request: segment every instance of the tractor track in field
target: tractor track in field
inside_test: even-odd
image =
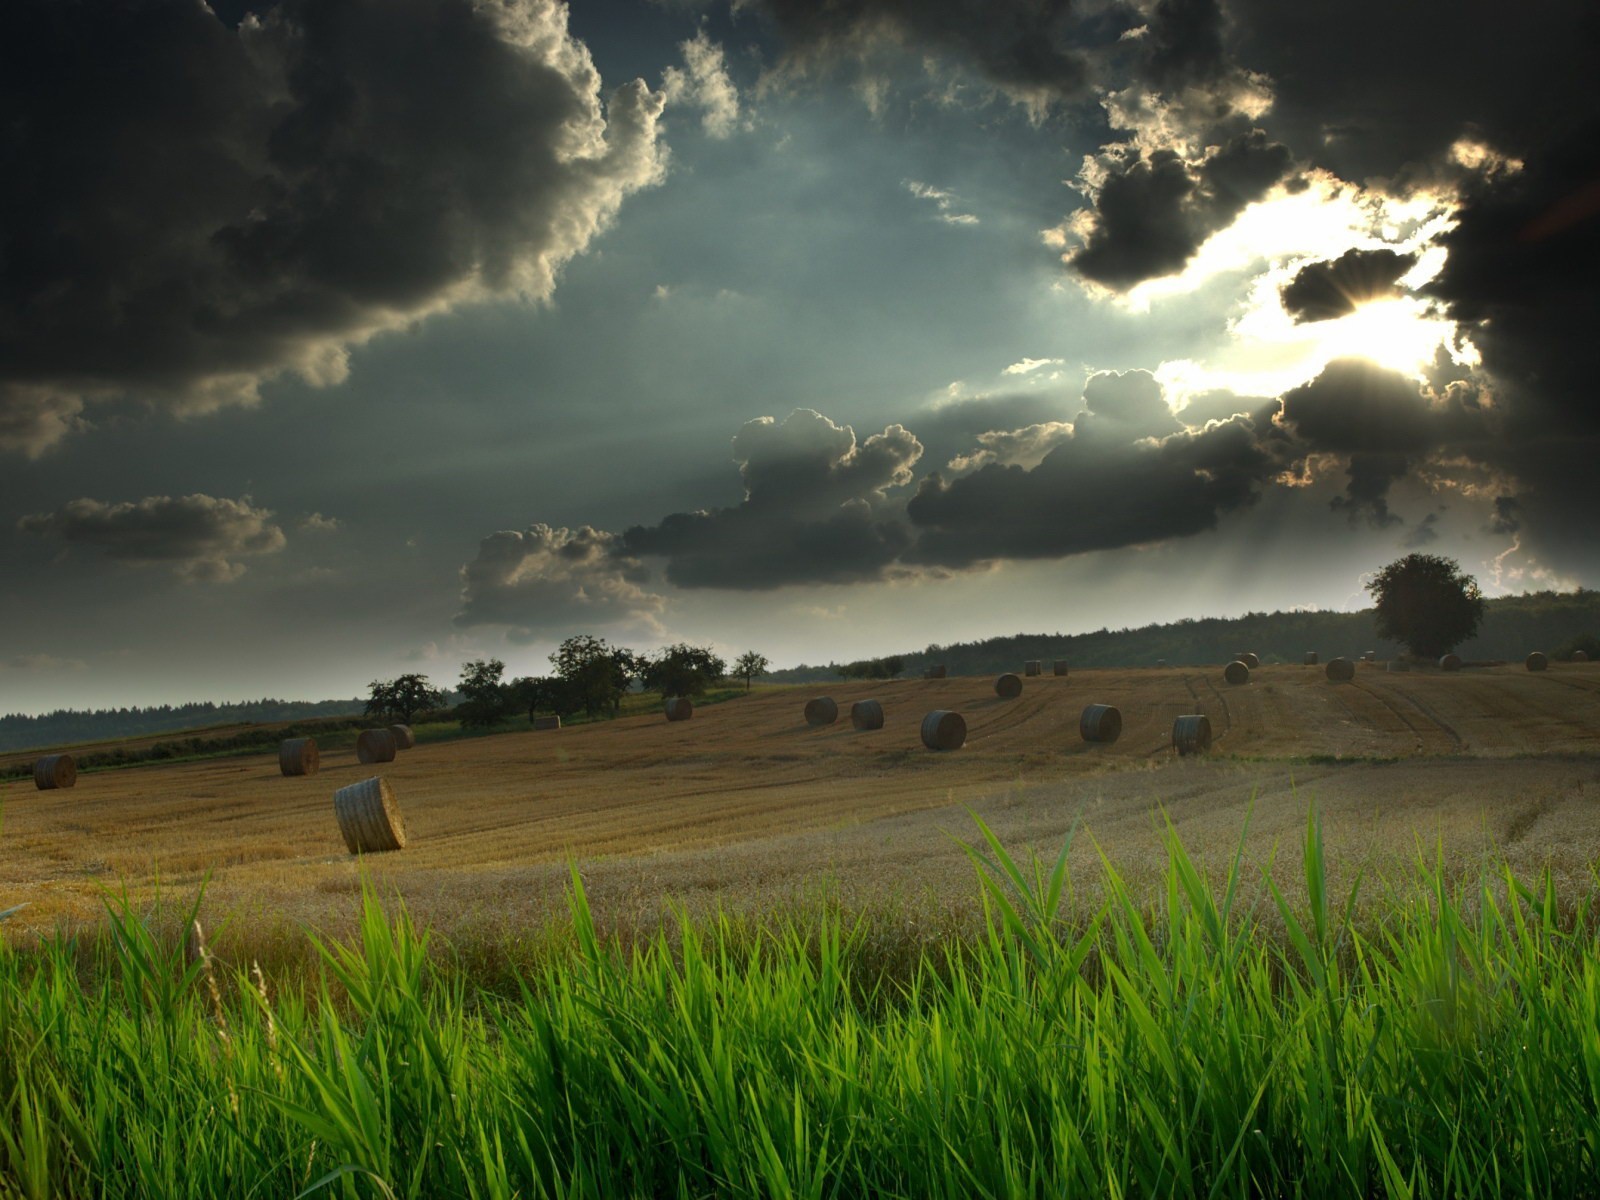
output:
[[[1434,731],[1442,732],[1451,739],[1459,749],[1465,746],[1464,740],[1456,729],[1409,694],[1395,693],[1427,720],[1428,727],[1420,726],[1400,707],[1371,685],[1352,680],[1353,687],[1370,697],[1393,714],[1410,731],[1417,736],[1420,745],[1422,733]]]

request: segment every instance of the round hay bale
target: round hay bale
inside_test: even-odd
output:
[[[1053,665],[1053,674],[1057,677],[1066,677],[1069,672],[1069,666],[1067,660],[1054,660]]]
[[[1549,663],[1547,655],[1542,652],[1534,651],[1529,654],[1525,660],[1526,669],[1531,672],[1538,672],[1545,671],[1548,667]]]
[[[1387,670],[1391,672],[1403,673],[1411,671],[1411,663],[1402,659],[1391,659],[1387,665]]]
[[[536,731],[560,730],[561,726],[561,719],[559,715],[534,716],[531,727]]]
[[[1459,671],[1462,666],[1462,661],[1460,657],[1453,653],[1448,653],[1440,658],[1438,662],[1439,668],[1443,671],[1450,672]]]
[[[804,708],[804,717],[808,726],[820,726],[834,724],[838,718],[838,704],[830,697],[817,697],[808,701]]]
[[[1224,681],[1231,685],[1241,685],[1247,683],[1250,677],[1250,667],[1241,660],[1234,660],[1226,665],[1224,669]]]
[[[382,777],[373,777],[338,789],[334,794],[334,807],[340,830],[350,854],[377,853],[402,849],[406,844],[406,831],[393,791]]]
[[[995,692],[1000,698],[1011,699],[1020,696],[1023,689],[1022,680],[1015,673],[1006,673],[998,677],[994,686]]]
[[[947,667],[941,664],[933,666],[928,669],[927,678],[944,680],[947,676]]]
[[[1312,666],[1318,665],[1319,661],[1319,653],[1313,650],[1311,651],[1306,651],[1304,657],[1304,664]]]
[[[397,724],[389,727],[389,732],[394,736],[397,750],[408,750],[415,747],[416,741],[414,733],[408,725]]]
[[[1108,744],[1115,742],[1119,738],[1122,728],[1122,718],[1119,710],[1112,706],[1101,704],[1091,704],[1083,710],[1080,719],[1080,735],[1084,741]]]
[[[1354,664],[1344,657],[1335,657],[1326,664],[1325,673],[1328,680],[1338,683],[1349,682],[1354,679],[1355,671]]]
[[[51,790],[71,788],[75,786],[77,772],[74,757],[70,754],[59,754],[40,757],[34,764],[34,777],[37,790]]]
[[[1377,659],[1376,651],[1370,650],[1361,655],[1362,661],[1369,663],[1375,663]]]
[[[1253,671],[1260,668],[1260,658],[1253,652],[1242,652],[1236,656],[1236,661],[1242,662],[1249,670]]]
[[[967,731],[965,720],[959,713],[947,710],[934,710],[927,713],[921,724],[921,739],[924,745],[931,750],[942,751],[960,749],[964,744]]]
[[[1208,717],[1203,714],[1179,715],[1174,722],[1172,734],[1172,742],[1180,756],[1204,753],[1209,750],[1212,740],[1212,728]]]
[[[665,701],[665,715],[669,723],[691,719],[693,714],[693,706],[689,697],[668,697]]]
[[[851,722],[856,730],[878,730],[884,726],[884,714],[881,702],[874,699],[856,701],[852,706],[850,712]]]
[[[1042,664],[1040,660],[1029,660],[1024,663],[1024,676],[1033,677],[1042,675]]]
[[[393,733],[387,729],[369,729],[363,731],[358,735],[356,746],[358,761],[364,764],[391,762],[396,758],[397,744]]]
[[[317,743],[312,737],[285,739],[280,744],[280,771],[283,776],[308,776],[317,774],[320,766],[320,758]]]
[[[1571,657],[1571,661],[1578,663],[1586,663],[1590,660],[1587,652],[1581,649],[1574,651]]]

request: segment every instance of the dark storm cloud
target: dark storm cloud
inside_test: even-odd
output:
[[[1197,433],[1179,432],[1159,441],[1147,439],[1132,443],[1076,437],[1052,449],[1035,468],[992,464],[948,482],[935,473],[922,481],[906,509],[919,534],[916,546],[904,558],[908,563],[957,568],[1003,559],[1055,558],[1188,536],[1214,528],[1221,514],[1253,503],[1259,486],[1276,468],[1257,441],[1253,423],[1245,417]]]
[[[115,561],[138,566],[165,565],[186,582],[231,582],[247,570],[239,558],[280,552],[287,542],[271,511],[254,505],[249,496],[233,499],[196,494],[182,497],[154,496],[137,501],[110,504],[87,497],[70,501],[54,512],[23,516],[16,525],[21,531],[58,540],[69,546],[93,546]]]
[[[1595,105],[1596,26],[1594,6],[1586,0],[1544,0],[1537,4],[1508,5],[1491,0],[1469,0],[1447,6],[1392,3],[1388,0],[1348,0],[1336,6],[1283,4],[1277,0],[1227,0],[1229,58],[1270,78],[1274,97],[1270,127],[1301,156],[1354,181],[1394,179],[1435,162],[1462,136],[1477,138],[1516,157],[1566,136]]]
[[[1170,93],[1213,79],[1221,72],[1224,62],[1224,17],[1216,0],[1160,0],[1151,11],[1141,45],[1145,52],[1141,72],[1145,80],[1159,91]]]
[[[575,530],[536,524],[523,531],[500,531],[481,540],[476,559],[462,567],[462,607],[453,620],[457,626],[505,625],[512,641],[529,641],[579,625],[589,628],[630,628],[654,631],[665,600],[645,588],[650,573],[635,559],[622,552],[617,535],[585,526]]]
[[[1413,379],[1362,360],[1340,360],[1329,364],[1317,378],[1284,394],[1280,424],[1293,433],[1297,449],[1306,453],[1324,452],[1347,456],[1347,495],[1333,500],[1334,507],[1348,512],[1352,524],[1364,521],[1378,529],[1400,521],[1388,508],[1387,499],[1391,487],[1422,459],[1449,446],[1482,458],[1492,426],[1488,413],[1481,407],[1479,394],[1470,385],[1454,384],[1439,392],[1423,388]]]
[[[786,45],[780,69],[791,76],[823,71],[842,60],[862,60],[889,51],[905,50],[918,57],[932,52],[974,72],[1016,100],[1036,105],[1081,97],[1087,93],[1090,66],[1083,51],[1087,34],[1072,0],[1013,0],[999,5],[980,0],[798,0],[760,0],[759,7],[777,24]]]
[[[1350,314],[1366,301],[1398,293],[1397,280],[1415,265],[1417,256],[1384,249],[1351,249],[1334,260],[1308,264],[1280,292],[1281,304],[1297,323],[1333,319]]]
[[[664,160],[655,135],[662,99],[638,83],[622,87],[602,109],[599,77],[555,0],[288,0],[231,27],[195,0],[124,0],[102,4],[15,0],[0,6],[0,264],[0,447],[37,453],[79,422],[86,402],[131,398],[190,412],[254,401],[260,384],[288,371],[321,386],[344,378],[350,346],[463,302],[500,296],[545,299],[562,264],[587,246],[629,192],[658,179]]]
[[[840,426],[813,410],[800,409],[778,423],[767,417],[746,423],[733,443],[747,495],[738,506],[672,514],[655,526],[634,526],[621,539],[629,555],[666,559],[665,578],[675,586],[765,590],[798,583],[850,583],[880,579],[910,543],[910,533],[886,493],[911,481],[911,468],[923,454],[922,443],[899,424],[858,442],[850,425]]]
[[[1187,160],[1175,149],[1157,149],[1147,154],[1132,147],[1112,148],[1101,158],[1105,174],[1093,197],[1093,212],[1082,247],[1068,256],[1068,263],[1086,279],[1121,290],[1151,278],[1178,272],[1210,234],[1228,226],[1247,205],[1259,199],[1288,173],[1293,159],[1287,147],[1269,140],[1259,129],[1237,135],[1196,163]]]

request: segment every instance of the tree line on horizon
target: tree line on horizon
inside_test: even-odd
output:
[[[505,663],[495,658],[469,661],[453,694],[435,686],[422,674],[373,681],[366,699],[314,701],[259,700],[228,704],[208,702],[0,717],[0,752],[231,724],[267,723],[356,714],[408,722],[430,712],[453,717],[469,727],[490,727],[518,714],[616,715],[630,690],[697,697],[722,680],[766,677],[777,683],[891,679],[942,664],[953,674],[985,674],[1016,669],[1022,661],[1064,659],[1075,668],[1217,665],[1248,649],[1267,662],[1301,662],[1308,649],[1326,658],[1374,650],[1382,657],[1456,649],[1469,661],[1514,661],[1537,649],[1562,662],[1579,650],[1600,662],[1600,592],[1584,589],[1485,599],[1454,561],[1415,553],[1384,568],[1369,586],[1379,604],[1356,612],[1317,610],[1247,614],[1234,618],[1191,618],[1139,628],[1076,634],[1019,634],[927,647],[924,651],[772,671],[767,657],[749,650],[730,665],[710,648],[680,643],[642,654],[586,633],[567,638],[550,657],[551,674],[504,679]],[[1389,618],[1383,612],[1390,582],[1414,579],[1424,586],[1419,604],[1400,603],[1416,593],[1405,587],[1395,589]]]

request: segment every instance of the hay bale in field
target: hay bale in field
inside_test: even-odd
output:
[[[59,754],[41,757],[34,764],[34,777],[37,790],[51,790],[71,788],[75,786],[77,772],[74,757],[70,754]]]
[[[1084,709],[1080,717],[1080,735],[1084,741],[1108,744],[1115,742],[1119,737],[1122,730],[1122,718],[1119,710],[1113,706],[1101,704],[1091,704]]]
[[[407,837],[402,818],[392,790],[382,777],[373,777],[338,789],[334,794],[334,807],[340,830],[349,851],[353,854],[385,852],[405,848]]]
[[[1370,650],[1363,653],[1361,657],[1362,661],[1369,663],[1375,663],[1377,659],[1376,651]]]
[[[932,750],[944,751],[959,749],[964,745],[967,731],[965,720],[959,713],[947,710],[934,710],[926,714],[921,724],[921,740],[926,747]]]
[[[691,719],[693,714],[693,706],[689,697],[668,697],[665,701],[664,709],[666,718],[669,722],[675,722]]]
[[[1443,671],[1450,672],[1459,671],[1462,666],[1462,659],[1457,655],[1453,653],[1448,653],[1440,658],[1438,662],[1439,668]]]
[[[941,680],[947,678],[947,667],[941,664],[929,667],[926,673],[926,678]]]
[[[1246,663],[1240,660],[1234,660],[1226,665],[1224,669],[1224,681],[1231,685],[1241,685],[1247,683],[1250,677],[1250,668]]]
[[[1236,661],[1242,662],[1249,670],[1253,671],[1260,668],[1260,658],[1253,652],[1246,651],[1236,655]]]
[[[415,747],[416,741],[414,733],[408,725],[397,724],[389,727],[389,731],[394,737],[397,750],[408,750]]]
[[[1325,673],[1328,680],[1338,683],[1349,682],[1354,679],[1355,671],[1354,664],[1344,657],[1335,657],[1326,664]]]
[[[856,701],[851,707],[850,716],[853,727],[858,730],[873,730],[882,729],[884,722],[884,714],[881,702],[874,699]]]
[[[1590,660],[1587,652],[1581,649],[1574,651],[1571,657],[1571,661],[1578,663],[1586,663]]]
[[[308,776],[317,774],[320,764],[320,758],[317,743],[312,737],[285,739],[280,744],[280,771],[283,776]]]
[[[1172,743],[1180,756],[1204,753],[1209,750],[1212,740],[1212,728],[1208,717],[1203,714],[1179,715],[1174,722],[1172,734]]]
[[[1542,652],[1534,651],[1529,654],[1525,660],[1526,669],[1531,672],[1538,672],[1545,671],[1548,667],[1549,663],[1547,655]]]
[[[356,747],[358,761],[364,764],[391,762],[396,758],[397,744],[393,733],[388,729],[369,729],[361,731],[357,738]]]
[[[548,715],[546,716],[535,716],[532,721],[532,728],[536,731],[560,730],[561,726],[561,719],[559,715]]]
[[[1053,674],[1057,677],[1066,677],[1069,672],[1069,663],[1065,660],[1054,660],[1053,665]]]
[[[1387,665],[1387,670],[1391,672],[1397,672],[1401,673],[1410,672],[1412,668],[1410,662],[1403,659],[1391,659]]]
[[[836,723],[838,716],[838,704],[830,697],[817,697],[808,701],[804,708],[804,719],[809,726],[821,726]]]
[[[1040,660],[1030,660],[1024,662],[1024,676],[1033,677],[1042,675],[1042,664]]]
[[[1020,696],[1023,689],[1021,678],[1012,673],[1006,673],[998,677],[994,686],[995,692],[1000,698],[1011,699]]]
[[[1305,652],[1304,659],[1304,665],[1314,666],[1319,664],[1319,653],[1313,650]]]

